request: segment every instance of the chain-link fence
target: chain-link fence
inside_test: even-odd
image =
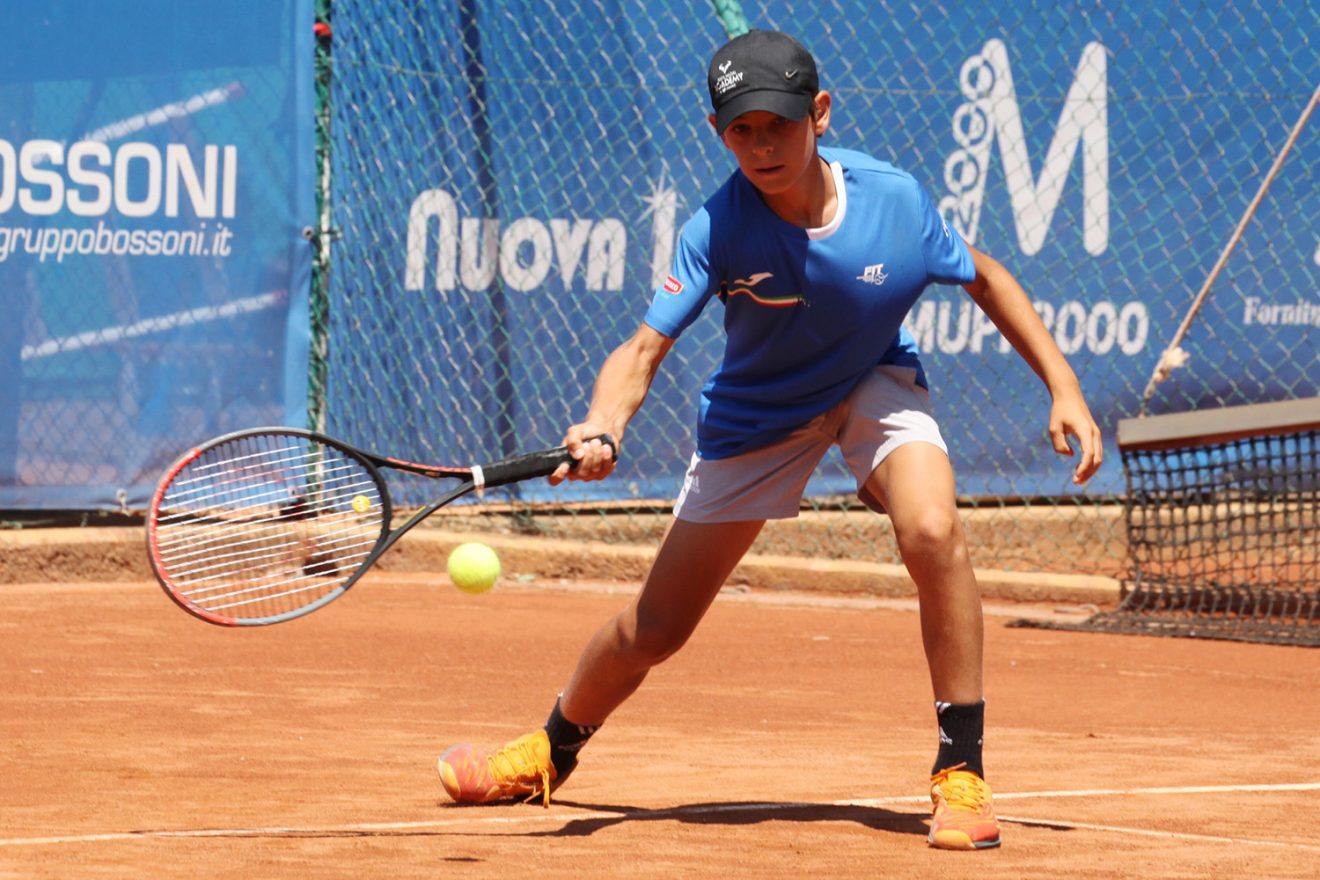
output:
[[[554,441],[584,413],[595,371],[607,353],[634,330],[670,254],[674,230],[734,167],[706,123],[705,65],[714,48],[747,25],[791,31],[813,50],[836,105],[828,144],[866,150],[916,175],[960,232],[1013,269],[1080,376],[1106,431],[1139,408],[1141,389],[1317,81],[1316,53],[1300,35],[1316,32],[1314,15],[1295,3],[1228,8],[1022,3],[989,12],[981,5],[729,3],[487,3],[463,0],[423,9],[340,2],[332,12],[334,229],[326,416],[331,431],[370,446],[398,446],[421,458],[462,460]],[[1077,492],[1043,436],[1049,406],[1041,385],[960,290],[930,290],[908,320],[924,351],[982,565],[1117,572],[1124,552],[1112,499],[1123,491],[1116,455],[1089,490]],[[1185,345],[1191,363],[1159,389],[1157,412],[1317,393],[1317,139],[1312,128],[1289,157]],[[520,524],[626,540],[658,532],[690,452],[697,391],[720,357],[719,307],[713,305],[676,346],[632,428],[613,485],[590,496],[539,491],[510,499]],[[829,458],[808,492],[813,515],[763,536],[761,550],[895,560],[874,519],[861,513],[840,460]],[[609,499],[607,526],[576,501]]]
[[[1203,6],[1025,2],[1006,5],[635,0],[452,0],[431,5],[319,0],[313,51],[309,2],[284,3],[259,32],[214,43],[233,47],[184,95],[129,71],[101,90],[54,68],[19,83],[8,51],[0,84],[0,172],[0,286],[8,318],[0,329],[0,507],[140,507],[161,464],[202,436],[267,421],[299,422],[282,404],[299,381],[297,324],[311,312],[308,422],[352,442],[398,456],[459,463],[553,443],[584,413],[598,365],[636,328],[656,282],[666,275],[677,229],[735,167],[706,122],[705,64],[716,47],[746,26],[789,30],[813,51],[836,102],[827,145],[864,150],[915,175],[956,230],[1013,270],[1078,373],[1106,433],[1142,407],[1142,391],[1320,82],[1315,12],[1296,2]],[[965,500],[978,565],[1119,573],[1125,551],[1116,503],[1125,489],[1115,449],[1091,486],[1078,490],[1044,438],[1049,403],[1039,382],[960,289],[932,287],[910,315]],[[1309,396],[1320,381],[1318,121],[1302,128],[1180,344],[1189,361],[1155,390],[1152,413]],[[170,254],[146,283],[116,256],[60,260],[17,234],[20,189],[38,202],[50,196],[19,155],[42,135],[100,142],[134,168],[138,140],[186,145],[204,205],[210,167],[224,181],[233,123],[247,123],[238,191],[246,262],[225,264],[198,231],[207,254]],[[632,540],[659,534],[692,449],[698,390],[719,361],[723,335],[718,302],[675,345],[626,439],[622,467],[606,482],[492,494],[470,522]],[[841,460],[831,453],[808,489],[807,516],[766,532],[760,550],[896,561],[879,519],[862,513]],[[316,87],[316,150],[283,125],[300,103],[299,65]],[[312,181],[304,204],[251,211],[289,180]],[[282,295],[311,251],[311,304]],[[152,221],[117,220],[126,234]],[[262,66],[292,50],[293,65]],[[287,323],[256,320],[275,309]]]

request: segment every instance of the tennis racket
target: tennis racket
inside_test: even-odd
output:
[[[260,428],[223,435],[189,451],[167,471],[154,495],[147,520],[149,562],[168,596],[185,611],[205,621],[222,626],[258,626],[284,622],[309,614],[343,595],[405,533],[441,507],[473,491],[549,475],[562,463],[576,464],[564,446],[468,467],[431,466],[372,454],[316,432],[291,428]],[[391,531],[393,508],[382,468],[453,482],[454,486]],[[615,450],[614,440],[606,434],[599,439]]]

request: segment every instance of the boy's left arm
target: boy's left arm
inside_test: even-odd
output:
[[[1002,264],[969,245],[976,269],[976,278],[964,288],[1014,348],[1045,384],[1052,398],[1049,432],[1055,450],[1062,455],[1073,456],[1073,451],[1067,440],[1069,433],[1078,438],[1081,453],[1072,481],[1080,485],[1088,480],[1100,466],[1104,455],[1101,433],[1086,403],[1076,376],[1017,280]]]

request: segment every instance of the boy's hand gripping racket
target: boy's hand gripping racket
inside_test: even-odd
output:
[[[549,475],[563,463],[576,464],[564,446],[470,467],[429,466],[371,454],[315,432],[289,428],[263,428],[224,435],[191,450],[169,469],[155,492],[147,520],[147,544],[153,570],[169,597],[186,611],[210,623],[227,626],[252,626],[279,623],[305,615],[343,595],[398,538],[439,508],[472,491]],[[391,532],[392,504],[381,467],[458,483]],[[614,440],[606,434],[599,439],[615,450]]]

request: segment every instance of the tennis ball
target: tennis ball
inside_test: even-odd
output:
[[[472,594],[484,593],[493,587],[501,572],[500,560],[494,550],[485,544],[477,542],[470,542],[459,545],[450,553],[447,566],[449,575],[455,586],[464,592]]]

